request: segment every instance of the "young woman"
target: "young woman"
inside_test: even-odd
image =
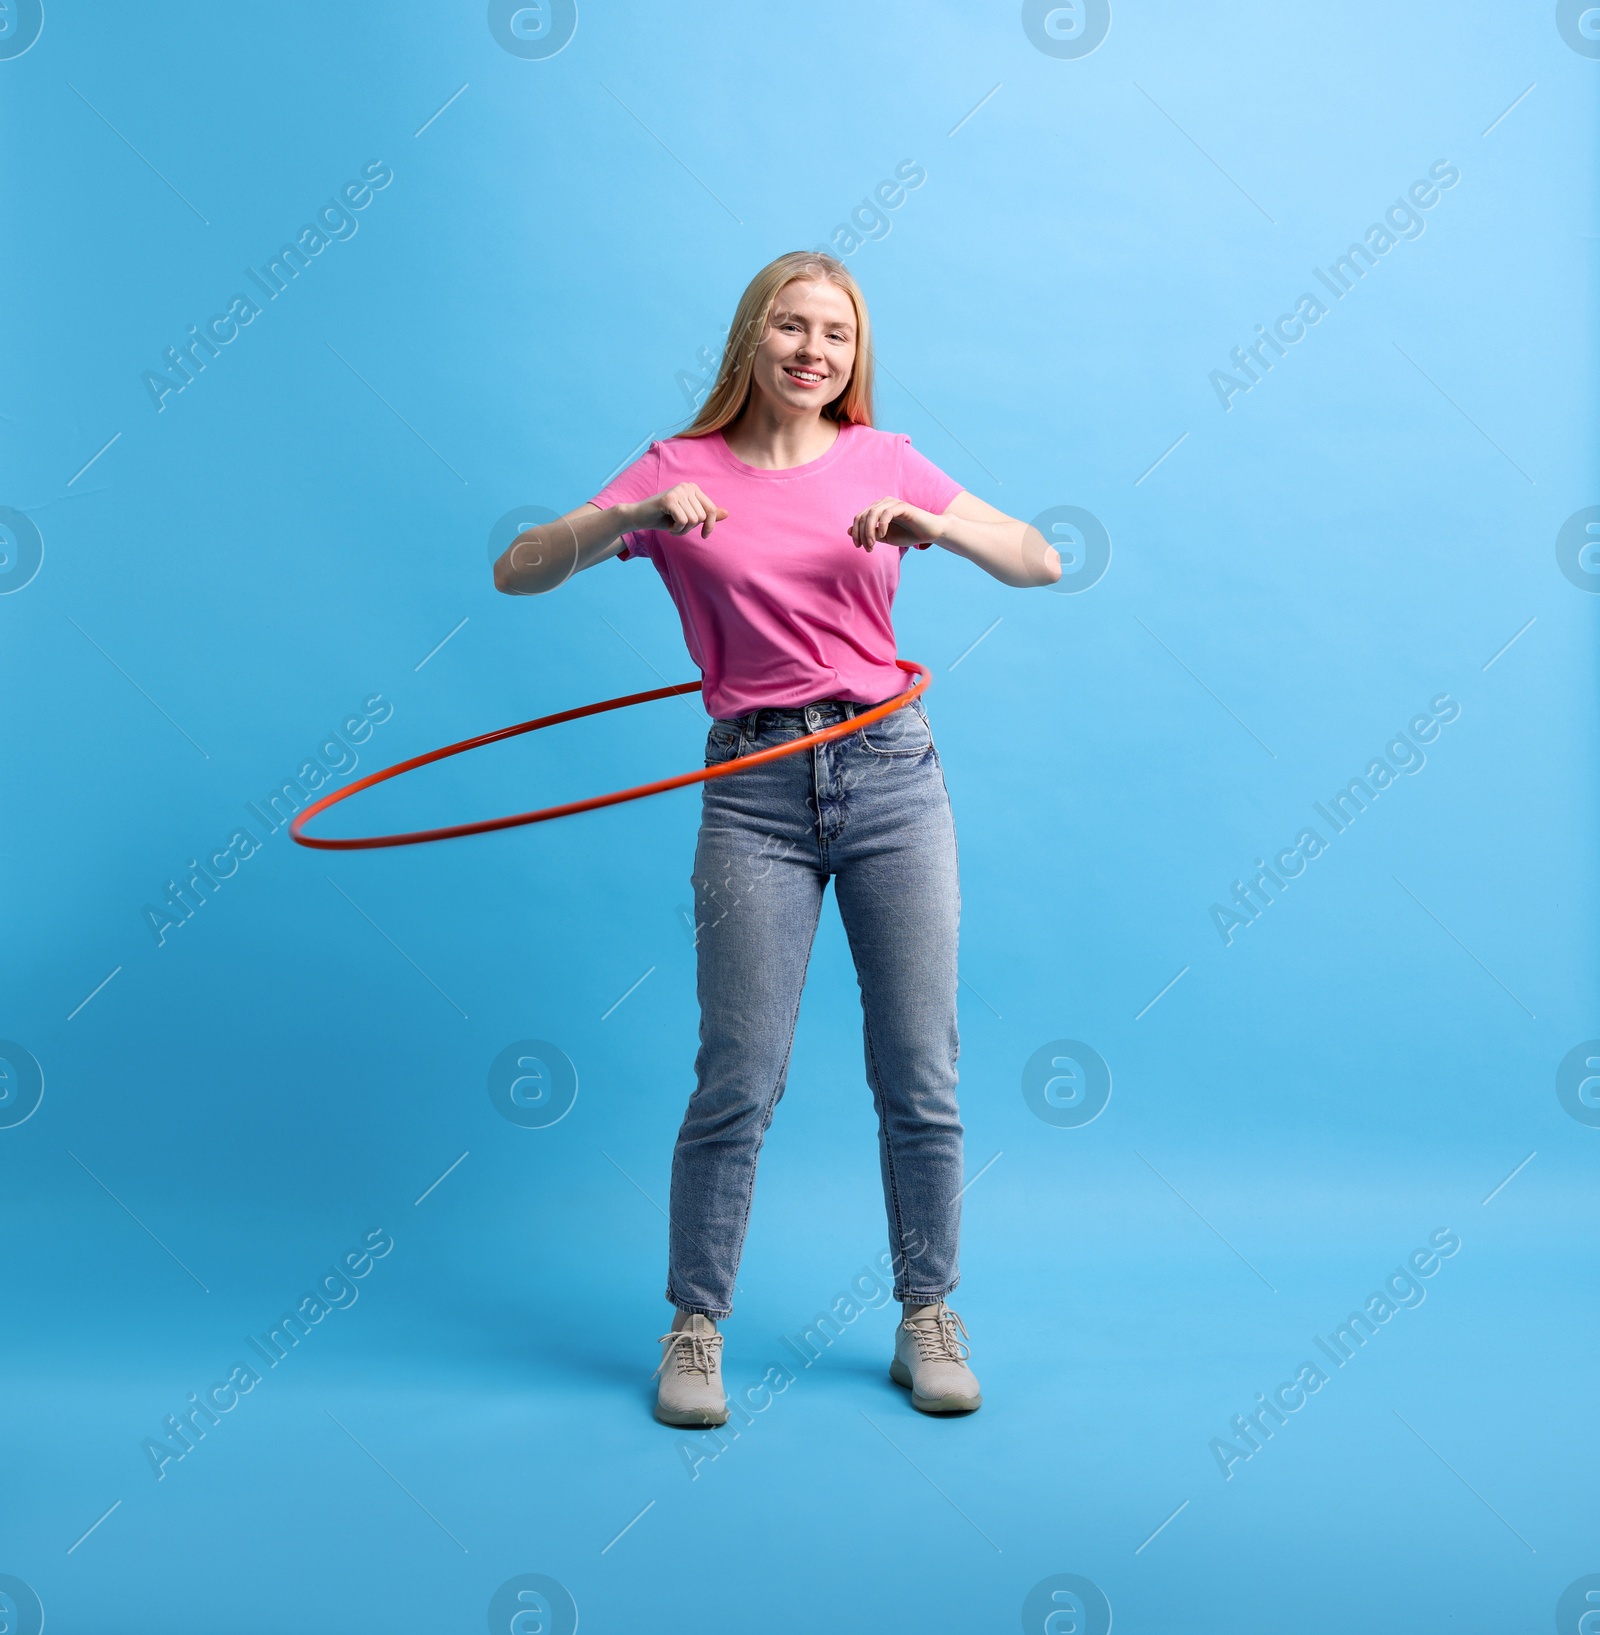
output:
[[[847,736],[706,784],[694,873],[700,1035],[695,1084],[673,1154],[667,1298],[677,1311],[663,1345],[656,1418],[673,1425],[716,1426],[727,1420],[717,1322],[730,1313],[761,1145],[784,1087],[800,997],[827,880],[832,877],[862,992],[867,1077],[874,1097],[900,1321],[890,1373],[924,1413],[969,1412],[982,1402],[960,1319],[945,1302],[957,1283],[963,1133],[956,1102],[958,860],[948,792],[920,699]],[[897,435],[873,429],[872,342],[864,297],[847,269],[829,256],[795,251],[761,269],[740,300],[713,391],[688,430],[651,447],[584,506],[519,536],[494,566],[498,590],[537,595],[611,556],[653,561],[676,605],[712,718],[705,761],[718,764],[838,723],[904,690],[890,614],[905,550],[939,544],[1013,587],[1055,583],[1060,559],[1037,532],[970,495]]]

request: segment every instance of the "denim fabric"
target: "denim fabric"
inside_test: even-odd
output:
[[[751,1206],[758,1154],[784,1087],[801,994],[827,880],[832,876],[862,995],[866,1074],[878,1114],[880,1159],[898,1299],[937,1300],[957,1284],[963,1132],[957,1105],[957,937],[960,906],[955,832],[941,766],[920,700],[869,727],[806,751],[706,783],[694,875],[701,1031],[695,1083],[673,1156],[668,1298],[684,1311],[728,1315]],[[828,701],[799,708],[765,708],[713,725],[706,745],[708,765],[756,752],[853,716],[866,706]]]

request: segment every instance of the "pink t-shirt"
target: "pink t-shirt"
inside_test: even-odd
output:
[[[657,529],[625,534],[621,556],[652,559],[678,609],[689,653],[702,672],[704,705],[714,718],[728,719],[760,707],[796,706],[831,697],[873,704],[905,689],[911,678],[897,667],[891,611],[906,547],[876,546],[870,553],[852,544],[849,525],[858,513],[880,498],[895,497],[939,516],[963,489],[912,447],[908,436],[847,424],[824,455],[801,466],[773,471],[750,466],[733,454],[721,433],[660,441],[605,486],[591,503],[602,508],[639,501],[689,480],[729,513],[706,540],[697,528],[680,537]]]

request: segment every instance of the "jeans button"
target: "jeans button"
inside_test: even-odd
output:
[[[820,714],[814,709],[807,708],[805,717],[808,728],[812,731],[818,730],[820,725]]]

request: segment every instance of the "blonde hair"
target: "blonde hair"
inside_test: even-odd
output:
[[[750,400],[756,352],[765,334],[776,296],[787,283],[797,280],[830,282],[845,290],[853,305],[857,327],[855,363],[844,391],[821,410],[825,417],[846,424],[873,425],[873,375],[870,324],[865,298],[856,280],[839,260],[821,252],[793,251],[779,257],[756,273],[739,300],[714,386],[691,424],[679,436],[700,437],[720,430],[738,419]]]

